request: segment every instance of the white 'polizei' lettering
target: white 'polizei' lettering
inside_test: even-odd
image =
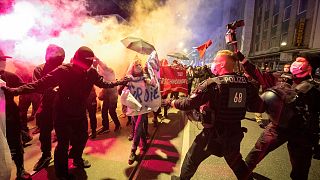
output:
[[[246,79],[245,77],[237,76],[227,76],[223,77],[223,80],[227,83],[247,83]]]

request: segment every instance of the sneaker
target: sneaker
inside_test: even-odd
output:
[[[20,180],[31,180],[32,178],[31,174],[30,174],[23,169],[19,172],[17,172],[17,178],[15,179]]]
[[[266,127],[266,125],[262,122],[260,122],[258,123],[260,128],[265,129]]]
[[[39,160],[35,165],[33,169],[34,171],[38,171],[42,169],[43,168],[49,167],[47,166],[49,165],[52,158],[51,156],[42,156]]]
[[[105,132],[105,134],[110,132],[110,130],[108,128],[104,127],[97,133],[100,134],[104,134]]]
[[[85,160],[81,158],[80,160],[75,160],[74,158],[73,163],[73,165],[79,168],[87,168],[91,167],[91,165],[89,161],[87,160]]]
[[[131,133],[128,137],[128,140],[131,141],[133,140],[133,135]]]
[[[95,139],[97,134],[96,131],[97,130],[92,130],[91,139]]]
[[[136,158],[136,154],[133,152],[132,151],[129,157],[128,164],[131,165],[133,164]]]
[[[40,133],[40,128],[38,126],[32,133],[32,134],[36,134]]]
[[[114,130],[114,132],[116,132],[120,131],[121,127],[122,126],[116,126]]]

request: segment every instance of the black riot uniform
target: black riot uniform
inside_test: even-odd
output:
[[[312,157],[312,149],[315,140],[317,140],[319,129],[319,118],[320,106],[318,101],[320,98],[320,93],[319,86],[311,80],[307,80],[294,87],[286,83],[280,83],[269,89],[261,96],[264,102],[266,109],[271,121],[269,124],[260,136],[255,145],[247,156],[245,160],[251,172],[262,159],[270,152],[276,149],[283,144],[287,143],[292,169],[290,176],[293,179],[297,179],[301,180],[308,179],[308,175]]]
[[[260,97],[254,89],[252,84],[248,82],[245,77],[234,74],[220,76],[203,81],[200,85],[189,98],[183,99],[175,100],[174,105],[177,109],[185,110],[189,110],[200,107],[202,105],[206,104],[207,106],[206,114],[210,114],[209,118],[205,118],[204,127],[203,131],[197,136],[187,153],[182,165],[180,179],[189,179],[193,176],[201,162],[211,155],[215,155],[219,157],[224,157],[226,161],[237,177],[239,179],[247,179],[244,175],[247,169],[247,167],[240,153],[240,142],[244,136],[240,121],[245,118],[246,110],[263,112],[263,107],[259,106],[262,104]]]
[[[92,50],[86,47],[80,47],[75,54],[73,63],[60,66],[37,81],[19,87],[14,89],[5,88],[5,91],[15,95],[36,92],[41,92],[55,86],[59,86],[59,90],[53,103],[54,111],[54,127],[56,132],[58,143],[54,153],[56,176],[66,178],[70,176],[68,173],[68,150],[71,138],[76,137],[72,143],[74,164],[80,167],[84,167],[82,156],[83,150],[88,138],[88,126],[86,114],[86,101],[94,84],[95,85],[101,88],[108,88],[116,86],[120,84],[126,84],[127,80],[115,82],[105,82],[95,69],[91,68],[92,62],[91,57],[94,57]]]

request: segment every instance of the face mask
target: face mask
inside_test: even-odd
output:
[[[217,76],[218,74],[219,64],[214,62],[211,64],[211,72],[215,75]]]
[[[310,74],[311,72],[311,68],[307,63],[303,62],[294,62],[291,64],[290,71],[295,77],[300,78],[304,77]]]

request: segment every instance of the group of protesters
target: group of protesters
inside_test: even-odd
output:
[[[291,92],[294,78],[298,85],[307,80],[308,84],[296,89],[301,95],[302,99],[297,106],[302,109],[307,104],[314,112],[307,109],[302,112],[311,116],[297,115],[298,121],[304,118],[315,120],[319,117],[318,105],[311,100],[309,96],[319,96],[318,84],[312,78],[316,67],[312,65],[316,57],[309,55],[300,55],[309,65],[301,64],[302,60],[298,61],[290,67],[292,74],[286,70],[278,77],[262,72],[248,61],[244,57],[240,52],[234,53],[226,50],[218,52],[211,67],[183,67],[176,59],[171,66],[175,68],[184,69],[187,85],[186,98],[179,98],[179,90],[172,90],[170,98],[165,94],[161,94],[160,81],[160,68],[163,64],[159,60],[156,51],[151,52],[145,65],[137,58],[130,65],[125,76],[120,81],[116,80],[114,70],[96,57],[90,48],[83,46],[78,49],[69,63],[63,64],[65,57],[64,48],[51,44],[46,49],[45,63],[35,67],[32,80],[23,80],[18,76],[5,70],[6,59],[10,58],[0,51],[0,65],[1,79],[7,84],[1,88],[5,92],[6,108],[6,135],[11,154],[17,168],[17,179],[31,179],[31,175],[24,170],[23,155],[23,144],[21,138],[22,131],[25,137],[24,144],[31,139],[26,125],[28,108],[32,102],[33,112],[31,116],[35,117],[39,129],[42,155],[34,167],[35,172],[48,166],[52,158],[51,151],[51,131],[55,129],[57,144],[54,153],[54,164],[56,176],[60,179],[72,179],[73,175],[68,172],[68,158],[72,158],[74,166],[81,168],[87,168],[91,166],[90,162],[81,158],[88,139],[88,128],[87,111],[90,119],[91,137],[95,138],[97,134],[110,132],[108,112],[115,124],[114,132],[118,132],[121,127],[116,111],[119,94],[122,105],[122,111],[127,117],[133,128],[128,138],[133,141],[128,162],[130,166],[137,158],[136,152],[141,140],[140,156],[147,152],[148,126],[148,113],[154,112],[153,125],[157,126],[161,105],[165,108],[164,116],[167,117],[167,111],[169,106],[183,110],[198,108],[202,110],[204,129],[190,148],[184,161],[179,179],[190,179],[201,162],[210,155],[224,156],[227,162],[234,172],[238,179],[248,179],[253,178],[251,172],[260,161],[270,152],[285,142],[289,141],[288,147],[292,157],[292,169],[291,178],[296,179],[307,179],[313,149],[319,151],[316,140],[315,133],[319,129],[309,124],[296,127],[287,126],[282,127],[280,121],[284,112],[275,112],[271,110],[275,105],[266,93],[274,92],[283,100],[286,96],[278,95],[278,89],[286,87]],[[266,111],[270,118],[270,122],[244,162],[240,153],[240,143],[243,137],[243,129],[240,122],[244,117],[246,111],[261,113]],[[274,136],[273,140],[277,141],[273,147],[263,146],[263,142],[270,141],[267,130],[279,131],[282,139]],[[97,133],[97,98],[103,102],[102,109],[102,129]],[[235,61],[240,61],[245,70],[244,75],[235,72]],[[311,127],[312,133],[297,134],[296,129],[310,130]],[[260,99],[258,91],[260,84],[265,92]],[[298,137],[306,144],[301,149],[298,140],[293,140]],[[14,96],[19,96],[19,107],[14,101]],[[103,89],[97,96],[95,86]],[[278,80],[286,84],[277,85]],[[257,89],[251,84],[256,81]],[[304,159],[298,155],[305,154]],[[278,129],[284,129],[284,133]]]

